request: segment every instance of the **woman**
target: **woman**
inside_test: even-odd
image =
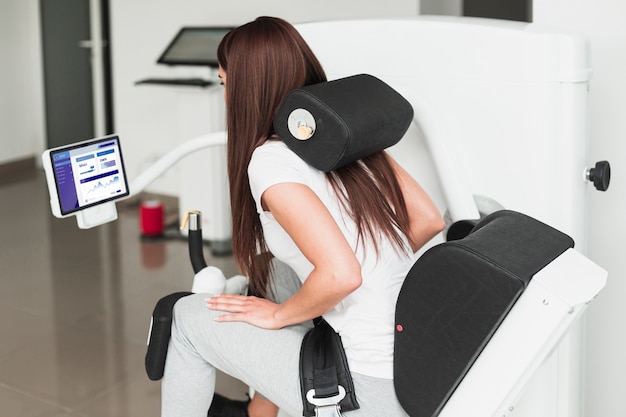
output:
[[[216,368],[235,377],[252,387],[270,401],[258,400],[261,405],[275,404],[293,417],[303,414],[298,369],[300,344],[311,319],[322,315],[342,337],[361,409],[348,413],[352,417],[377,415],[406,416],[395,396],[392,377],[395,302],[402,282],[414,260],[414,253],[443,229],[443,221],[432,201],[415,181],[383,151],[327,174],[312,168],[290,151],[276,136],[272,125],[275,114],[288,92],[296,88],[326,80],[322,67],[308,46],[293,26],[278,18],[261,17],[228,33],[218,47],[219,74],[225,89],[228,137],[228,168],[233,224],[233,254],[242,272],[249,277],[251,291],[258,296],[218,295],[195,295],[181,299],[176,305],[162,392],[163,416],[205,416],[212,398]],[[255,397],[248,409],[250,417],[276,415],[275,407],[263,412]],[[273,261],[273,256],[293,268],[298,280]]]

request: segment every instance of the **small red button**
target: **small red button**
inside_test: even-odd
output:
[[[396,329],[398,332],[402,332],[403,330],[403,326],[400,324],[399,323],[396,327]]]

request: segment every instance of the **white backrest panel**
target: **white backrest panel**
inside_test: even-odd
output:
[[[571,235],[579,246],[584,240],[585,185],[584,177],[587,136],[587,87],[591,75],[589,46],[586,38],[577,34],[557,32],[526,23],[472,18],[438,17],[419,17],[404,19],[330,21],[306,23],[297,26],[324,66],[330,80],[360,73],[369,73],[385,81],[410,100],[416,111],[416,124],[391,153],[417,178],[443,211],[450,210],[453,220],[473,217],[477,213],[472,196],[485,196],[508,208],[533,216]]]

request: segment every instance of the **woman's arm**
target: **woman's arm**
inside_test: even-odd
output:
[[[208,308],[229,312],[233,314],[219,316],[218,321],[244,321],[260,327],[274,329],[301,322],[320,316],[332,308],[361,285],[361,267],[346,239],[328,210],[314,192],[307,186],[297,183],[280,183],[270,187],[263,193],[262,200],[263,209],[272,213],[274,217],[289,235],[307,259],[313,264],[314,268],[298,292],[281,305],[264,299],[234,295],[222,295],[208,299]],[[432,200],[409,174],[390,158],[404,197],[409,215],[411,248],[415,252],[444,228],[444,222]]]
[[[274,329],[301,322],[317,317],[328,311],[361,285],[361,267],[346,239],[326,207],[312,190],[303,184],[293,183],[280,183],[270,187],[263,193],[262,202],[265,210],[269,211],[289,235],[304,255],[315,267],[297,293],[281,305],[254,297],[245,297],[233,295],[222,295],[208,300],[209,308],[234,313],[228,315],[220,316],[219,321],[245,321],[261,327]]]
[[[403,168],[388,155],[387,155],[395,172],[406,203],[409,216],[410,228],[409,238],[412,250],[416,252],[437,234],[442,231],[445,225],[444,221],[436,206],[425,191],[421,187]]]

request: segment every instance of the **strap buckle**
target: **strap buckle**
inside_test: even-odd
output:
[[[338,394],[331,397],[317,398],[315,396],[315,389],[310,389],[306,395],[307,401],[315,406],[315,413],[316,417],[342,417],[339,404],[341,400],[346,396],[346,392],[342,385],[338,385]]]

